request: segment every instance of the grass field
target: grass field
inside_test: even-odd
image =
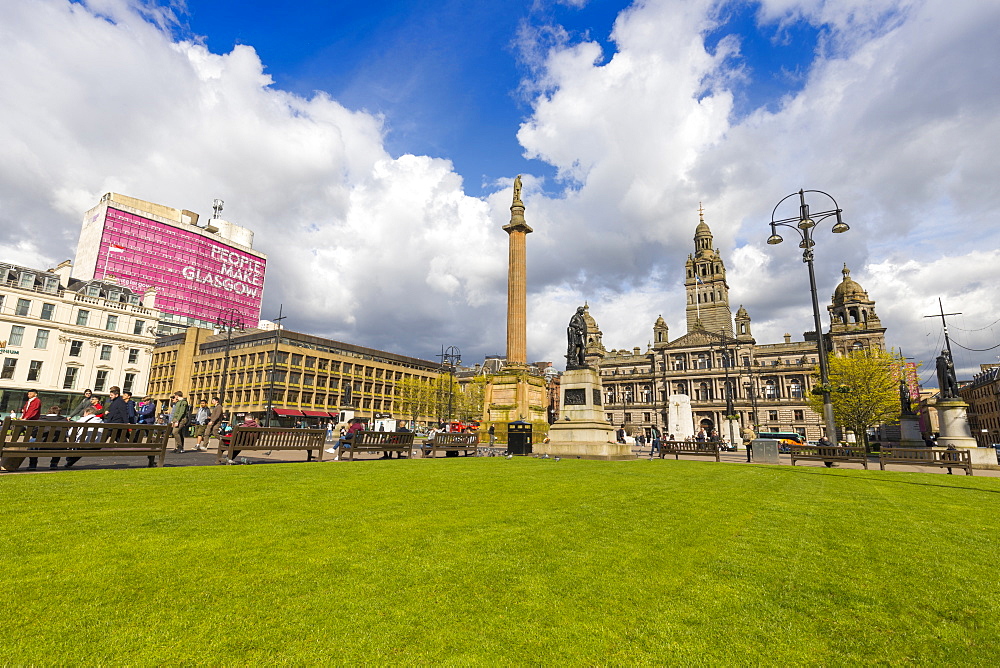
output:
[[[997,593],[1000,480],[993,478],[667,460],[609,463],[574,460],[466,458],[432,460],[88,471],[0,478],[3,636],[0,664],[353,663],[385,664],[766,664],[935,663],[995,666],[1000,660],[1000,605]]]

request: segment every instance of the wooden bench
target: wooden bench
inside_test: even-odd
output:
[[[920,466],[933,466],[941,468],[960,468],[965,469],[967,475],[973,475],[971,456],[969,451],[962,449],[953,450],[930,448],[907,448],[889,447],[880,449],[879,457],[880,469],[885,470],[885,464],[904,464]]]
[[[791,463],[793,467],[797,461],[810,461],[856,463],[861,463],[867,471],[868,467],[868,456],[863,446],[845,446],[791,445],[790,449]]]
[[[8,472],[17,470],[25,457],[94,457],[145,456],[163,466],[171,429],[170,425],[149,425],[102,423],[94,422],[82,423],[66,421],[19,420],[6,417],[3,422],[0,438],[0,468]]]
[[[307,451],[307,461],[313,461],[313,451],[318,452],[318,460],[322,462],[326,436],[326,429],[293,429],[277,427],[250,427],[236,426],[229,435],[219,439],[216,463],[232,460],[242,451],[264,451],[303,450]]]
[[[661,441],[660,448],[660,459],[664,458],[668,454],[674,454],[675,459],[679,459],[680,454],[699,456],[713,456],[717,462],[721,462],[721,442],[679,441]]]
[[[425,441],[421,451],[423,457],[435,457],[438,451],[464,452],[466,456],[477,454],[479,442],[479,433],[438,433],[429,441]]]
[[[391,452],[397,452],[401,458],[404,454],[409,458],[413,448],[414,433],[410,432],[359,431],[354,433],[348,445],[339,445],[341,458],[344,459],[343,455],[350,455],[349,460],[353,461],[355,453],[370,452],[386,452],[391,458]]]

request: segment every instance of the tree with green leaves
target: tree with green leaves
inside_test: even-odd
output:
[[[898,354],[878,349],[853,351],[845,356],[834,356],[829,359],[829,387],[836,421],[842,428],[853,431],[869,451],[868,429],[877,425],[898,422],[901,411],[899,389],[899,378],[903,377],[904,361]],[[810,408],[822,416],[822,394],[816,394],[822,389],[817,371],[813,391],[808,400]]]

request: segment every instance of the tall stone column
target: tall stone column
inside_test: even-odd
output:
[[[524,220],[524,205],[520,198],[521,186],[520,174],[515,179],[510,223],[502,228],[509,234],[508,298],[507,319],[507,366],[522,367],[527,366],[526,333],[526,235],[534,230]]]

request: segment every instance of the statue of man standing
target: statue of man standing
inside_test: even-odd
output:
[[[584,317],[585,308],[581,306],[576,310],[575,314],[571,317],[567,330],[568,343],[567,356],[567,369],[586,368],[585,351],[587,332],[587,326]]]
[[[954,365],[947,350],[943,350],[941,355],[936,358],[936,369],[938,378],[940,395],[943,398],[955,398],[959,397],[957,380]]]

